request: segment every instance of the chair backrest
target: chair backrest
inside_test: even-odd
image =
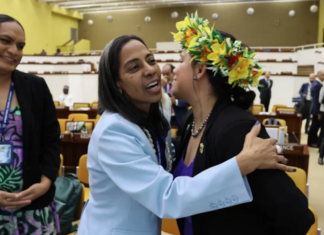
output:
[[[287,172],[288,176],[292,177],[291,178],[294,182],[296,186],[297,187],[303,192],[306,197],[307,195],[307,178],[306,173],[303,169],[296,167],[296,172]]]
[[[314,213],[315,221],[314,223],[309,230],[306,235],[318,235],[318,217],[316,211],[311,207],[308,208],[312,211],[313,215]]]
[[[70,115],[69,113],[68,120],[72,120],[73,119],[75,121],[84,121],[89,119],[88,114],[80,113],[71,113]]]
[[[91,103],[90,107],[93,108],[97,108],[98,106],[98,101],[95,101]]]
[[[264,111],[264,105],[262,104],[254,104],[252,109],[252,113],[257,114]]]
[[[282,104],[275,104],[277,105],[273,105],[272,109],[272,113],[275,113],[277,109],[277,108],[281,107],[284,108],[289,106]]]
[[[66,129],[66,121],[68,121],[68,119],[58,119],[59,125],[60,125],[60,129],[61,133],[65,133]]]
[[[178,228],[177,221],[174,219],[162,219],[162,225],[161,230],[164,232],[174,235],[180,235],[179,229]]]
[[[89,185],[89,176],[87,166],[87,154],[83,155],[82,155],[79,160],[79,166],[78,175],[78,179],[83,183],[87,185]]]
[[[97,120],[99,120],[101,116],[100,114],[97,114],[96,117]]]
[[[56,106],[60,106],[60,102],[58,101],[54,101],[55,108]]]
[[[262,123],[264,124],[262,125],[272,125],[283,126],[283,127],[287,126],[286,121],[284,119],[272,118],[268,118],[264,119]]]
[[[85,108],[90,108],[90,104],[88,103],[74,103],[73,106],[74,109]]]
[[[179,129],[175,128],[171,128],[171,136],[172,138],[176,138],[177,136],[177,130]]]
[[[63,161],[64,159],[62,154],[60,154],[60,165],[58,173],[58,176],[62,176],[63,174]]]

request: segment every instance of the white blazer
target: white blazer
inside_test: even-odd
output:
[[[87,166],[89,171],[90,195],[89,201],[83,212],[77,235],[156,235],[161,234],[161,218],[178,218],[215,210],[252,201],[252,194],[246,177],[242,177],[235,157],[221,164],[208,169],[194,177],[179,177],[173,180],[173,175],[164,170],[159,164],[148,139],[140,127],[124,119],[121,115],[105,112],[101,117],[92,135],[89,145]]]

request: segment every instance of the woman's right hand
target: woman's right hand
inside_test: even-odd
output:
[[[9,193],[4,191],[0,191],[0,207],[6,208],[9,207],[15,207],[16,209],[29,205],[31,202],[31,200],[18,200],[17,202],[18,196],[18,194],[16,193]]]
[[[288,160],[283,156],[277,154],[277,150],[275,146],[276,140],[274,139],[262,139],[257,137],[259,133],[261,128],[260,124],[253,126],[252,130],[247,134],[245,140],[243,150],[236,157],[242,175],[244,176],[252,172],[257,169],[277,169],[285,171],[292,172],[296,170],[292,167],[286,166],[286,164]]]

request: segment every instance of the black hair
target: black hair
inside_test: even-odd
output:
[[[175,68],[176,67],[172,64],[165,64],[164,67],[166,66],[170,66],[170,72],[173,73],[175,72],[173,72]]]
[[[213,71],[211,70],[206,70],[210,82],[216,95],[217,95],[218,99],[223,100],[232,100],[234,104],[245,110],[249,109],[255,98],[255,94],[254,92],[246,91],[245,89],[238,86],[232,87],[233,86],[228,83],[228,77],[224,77],[218,73],[215,76]],[[219,31],[222,34],[223,38],[230,38],[233,42],[237,39],[232,35],[225,32]],[[244,47],[248,47],[245,44]]]
[[[24,28],[23,27],[18,20],[15,19],[10,16],[4,14],[0,14],[0,26],[2,22],[3,23],[10,22],[15,22],[19,25],[20,25],[24,32]]]
[[[169,124],[160,109],[161,106],[160,101],[152,104],[148,113],[145,112],[137,108],[129,99],[125,94],[121,93],[117,85],[117,81],[120,80],[119,70],[120,66],[120,53],[124,45],[125,45],[132,40],[137,40],[147,47],[142,39],[134,35],[123,35],[112,40],[105,48],[101,56],[99,64],[99,105],[98,110],[101,115],[106,110],[111,112],[118,113],[131,122],[141,127],[144,127],[163,134],[166,135],[169,128]]]

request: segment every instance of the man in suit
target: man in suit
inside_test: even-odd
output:
[[[262,87],[259,87],[260,94],[261,104],[263,104],[265,108],[265,110],[267,113],[269,109],[269,105],[271,97],[271,89],[273,85],[273,81],[270,78],[270,72],[265,72],[265,78],[261,79],[259,82],[260,85],[262,85]]]
[[[319,153],[320,153],[319,156],[318,163],[319,165],[323,165],[324,151],[324,122],[323,118],[324,112],[324,86],[322,86],[319,96],[320,109],[319,118],[321,121],[321,132],[319,140],[319,148],[320,146]],[[318,72],[318,78],[323,81],[324,81],[324,70],[322,70]]]
[[[315,80],[312,84],[311,89],[312,102],[311,103],[311,109],[310,111],[312,115],[312,123],[309,131],[308,140],[308,146],[313,147],[318,147],[319,143],[318,142],[318,130],[320,129],[321,123],[320,106],[319,97],[320,91],[323,85],[322,83],[324,80],[324,71],[319,71],[318,74],[317,78]]]
[[[303,102],[304,107],[303,108],[303,117],[307,119],[306,120],[305,132],[307,135],[309,128],[310,115],[311,99],[311,86],[314,81],[316,76],[314,75],[316,74],[312,73],[309,76],[309,82],[303,84],[300,89],[299,93]]]
[[[165,90],[169,95],[172,102],[171,115],[171,126],[176,126],[179,128],[181,125],[183,117],[186,113],[188,110],[189,104],[183,100],[177,99],[172,95],[172,90],[173,86],[172,84],[174,77],[175,76],[173,71],[175,67],[171,64],[166,64],[162,69],[162,76],[166,78],[168,82],[164,87]]]

